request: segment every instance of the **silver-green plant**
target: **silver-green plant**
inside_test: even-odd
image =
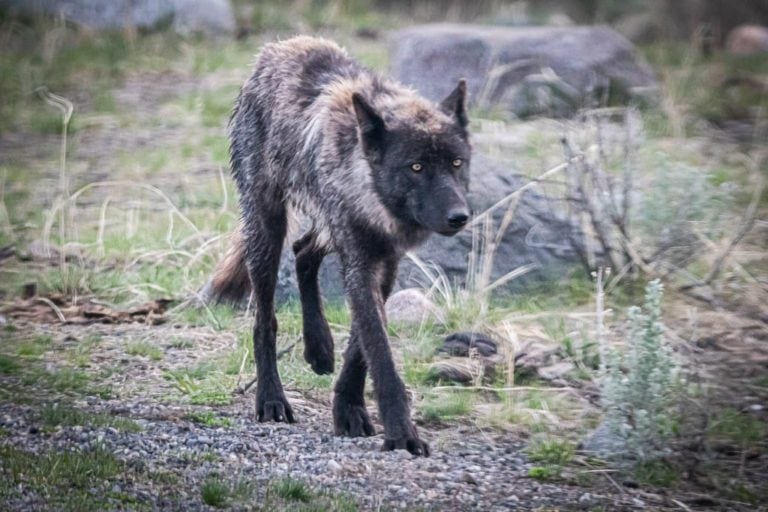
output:
[[[628,312],[630,326],[628,351],[623,357],[614,352],[609,355],[602,383],[602,402],[606,417],[606,422],[613,434],[623,441],[623,446],[619,450],[641,462],[657,459],[667,452],[675,421],[674,409],[677,367],[665,335],[661,312],[663,287],[658,279],[647,284],[644,307],[631,307]]]

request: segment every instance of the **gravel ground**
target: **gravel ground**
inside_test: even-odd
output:
[[[165,356],[159,361],[121,354],[128,341],[147,338],[149,331],[157,340],[172,340],[175,327],[112,326],[60,327],[52,345],[39,363],[49,370],[65,365],[67,350],[76,350],[77,340],[96,333],[102,338],[91,354],[87,370],[94,386],[109,382],[114,398],[105,399],[87,395],[61,395],[36,384],[20,388],[18,376],[0,376],[0,385],[7,389],[21,389],[25,399],[0,402],[0,445],[38,454],[102,447],[125,463],[126,470],[107,482],[94,482],[93,493],[107,492],[116,508],[125,508],[126,497],[138,508],[173,510],[209,510],[201,498],[201,485],[213,474],[232,482],[244,481],[252,483],[250,503],[257,505],[271,482],[287,477],[305,482],[314,490],[345,494],[363,510],[400,509],[451,510],[535,510],[592,509],[603,505],[612,510],[642,508],[647,503],[625,495],[601,494],[594,488],[542,483],[527,476],[532,463],[525,458],[525,440],[497,430],[482,430],[466,423],[421,428],[422,436],[430,442],[433,453],[430,458],[414,458],[404,451],[379,452],[382,436],[354,439],[337,437],[332,434],[329,390],[299,390],[288,387],[286,391],[300,421],[294,425],[255,423],[252,391],[235,397],[232,404],[214,407],[189,405],[162,376],[162,370],[188,366],[228,350],[227,334],[214,335],[208,328],[184,329],[185,336],[197,339],[194,348],[174,348],[173,344],[161,345]],[[119,430],[113,426],[45,425],[41,413],[45,404],[53,403],[83,412],[130,420],[142,427],[138,432]],[[0,496],[7,510],[52,509],[38,488],[18,485],[10,496]],[[189,413],[209,413],[228,425],[215,427],[189,420]],[[369,402],[372,417],[376,420],[374,402]],[[231,507],[249,509],[244,502]],[[118,365],[118,372],[103,371]],[[156,476],[174,474],[172,480]]]
[[[106,412],[134,419],[142,428],[142,432],[123,432],[111,427],[95,428],[77,426],[59,427],[47,434],[35,418],[35,407],[5,403],[0,406],[0,427],[10,432],[1,443],[35,453],[51,450],[88,449],[100,444],[130,465],[147,470],[152,474],[171,472],[180,476],[179,481],[167,484],[149,479],[109,482],[110,491],[127,493],[140,504],[167,510],[204,510],[209,508],[201,502],[200,486],[210,474],[226,475],[229,480],[245,479],[264,489],[267,482],[284,477],[302,480],[314,488],[346,493],[364,510],[376,510],[381,508],[443,510],[482,510],[589,509],[599,505],[621,505],[616,500],[581,488],[542,484],[525,476],[531,465],[524,457],[522,441],[470,428],[452,428],[423,435],[433,443],[434,452],[431,458],[413,458],[405,452],[380,452],[381,436],[364,439],[339,438],[332,435],[328,417],[302,415],[302,421],[296,425],[256,424],[252,420],[250,396],[217,413],[233,420],[230,427],[210,428],[185,420],[185,409],[150,402],[89,399],[76,405],[84,410]],[[47,505],[32,488],[27,487],[5,505],[14,510],[39,510]],[[644,502],[628,500],[623,506],[643,508]]]

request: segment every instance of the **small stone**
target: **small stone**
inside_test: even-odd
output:
[[[342,471],[344,469],[343,468],[339,463],[332,459],[331,459],[327,462],[327,466],[328,470],[334,473],[338,473]]]
[[[414,288],[408,288],[394,293],[387,301],[385,307],[387,318],[390,322],[406,324],[418,324],[426,320],[431,320],[439,324],[445,323],[444,315],[440,308],[424,294],[421,290]]]

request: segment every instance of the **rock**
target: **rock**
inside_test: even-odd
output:
[[[232,7],[229,0],[173,0],[174,8],[173,27],[176,32],[183,35],[203,34],[216,36],[233,34],[235,32],[236,24]]]
[[[444,340],[444,344],[438,349],[438,352],[445,352],[452,356],[463,357],[468,357],[471,350],[475,350],[480,356],[487,357],[497,353],[497,343],[483,333],[469,332],[459,332],[448,335]]]
[[[610,93],[610,98],[626,102],[639,97],[648,98],[656,96],[658,84],[649,66],[637,59],[632,44],[616,31],[603,26],[555,27],[503,27],[474,25],[430,24],[411,27],[394,33],[391,38],[390,50],[392,74],[399,80],[414,87],[427,97],[437,102],[448,95],[460,78],[467,78],[471,103],[482,108],[500,108],[521,117],[543,115],[559,117],[571,115],[580,108],[592,105]]]
[[[478,359],[456,358],[444,358],[436,361],[430,364],[428,368],[429,379],[436,382],[452,382],[464,384],[487,381],[493,381],[496,375],[496,366],[499,361],[495,358],[482,358]]]
[[[580,449],[588,454],[607,459],[615,459],[623,456],[627,456],[627,447],[626,440],[620,436],[618,432],[615,432],[604,420],[591,432],[581,444]]]
[[[547,366],[537,368],[537,373],[540,378],[551,381],[558,380],[562,378],[566,374],[576,368],[575,365],[566,361],[563,361]]]
[[[408,288],[397,292],[390,296],[385,307],[387,318],[390,323],[413,324],[419,324],[425,321],[432,321],[436,323],[441,324],[445,322],[445,318],[440,308],[431,301],[421,290],[413,288]]]
[[[768,52],[768,27],[757,25],[741,25],[736,27],[728,34],[725,45],[726,51],[731,54],[740,56],[753,55]]]
[[[131,27],[136,28],[151,29],[170,22],[173,18],[173,2],[169,0],[0,0],[0,6],[8,9],[13,13],[30,16],[39,15],[45,15],[62,18],[74,24],[93,29],[118,29]]]
[[[552,366],[556,366],[558,362],[559,347],[554,347],[537,342],[529,342],[517,351],[515,355],[515,373],[522,377],[527,377],[540,376],[540,369]]]
[[[200,33],[210,36],[232,34],[235,30],[235,21],[233,9],[229,0],[0,0],[0,7],[8,9],[11,13],[28,16],[45,15],[63,18],[69,22],[91,29],[100,30],[133,28],[142,29],[154,29],[171,26],[179,33],[186,35]]]

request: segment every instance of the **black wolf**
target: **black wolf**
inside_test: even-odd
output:
[[[212,295],[220,300],[239,298],[252,289],[255,308],[254,346],[258,373],[256,407],[257,421],[295,421],[278,374],[275,349],[277,327],[273,304],[279,261],[290,211],[298,210],[312,220],[312,228],[293,244],[302,305],[305,357],[316,373],[331,373],[334,367],[333,340],[324,314],[316,277],[323,257],[335,250],[339,254],[352,317],[351,334],[342,369],[335,387],[333,410],[335,432],[339,435],[360,436],[375,434],[363,400],[366,371],[371,372],[385,435],[383,450],[406,449],[413,454],[428,455],[428,445],[420,440],[412,423],[405,387],[395,369],[385,329],[384,303],[392,288],[399,260],[405,251],[424,241],[430,232],[453,236],[465,226],[470,214],[466,199],[470,153],[465,103],[466,87],[463,80],[440,105],[434,105],[403,86],[375,74],[355,62],[338,45],[322,39],[299,37],[265,46],[258,56],[254,71],[240,91],[230,123],[232,171],[239,190],[242,215],[241,228],[212,281]]]

